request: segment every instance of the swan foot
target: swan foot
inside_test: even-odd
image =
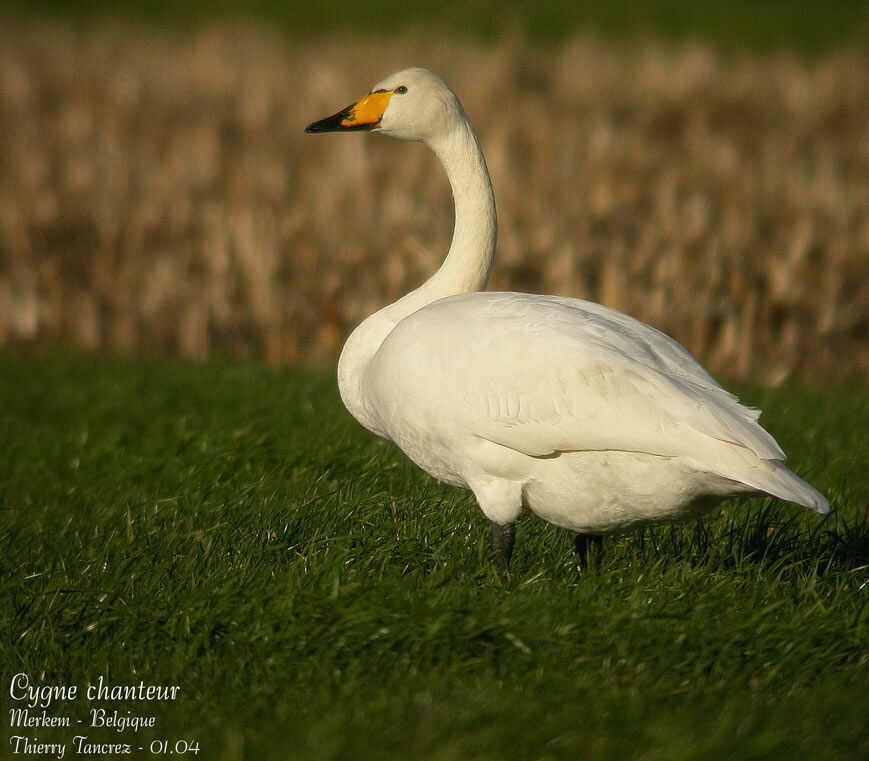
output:
[[[496,569],[501,577],[506,576],[512,554],[515,537],[515,523],[511,522],[503,525],[491,521],[491,549],[494,556],[494,561]]]
[[[578,534],[575,538],[575,553],[579,557],[581,569],[585,570],[588,566],[590,562],[596,563],[599,559],[602,547],[603,536],[594,534]]]

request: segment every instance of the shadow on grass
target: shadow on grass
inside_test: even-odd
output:
[[[792,572],[803,573],[810,568],[823,575],[851,572],[869,564],[869,512],[845,518],[834,514],[810,524],[795,520],[769,499],[762,507],[747,514],[739,512],[723,523],[700,519],[686,525],[672,524],[645,528],[636,534],[638,558],[652,563],[664,556],[694,566],[713,567],[722,570],[744,570],[751,567],[786,575]]]

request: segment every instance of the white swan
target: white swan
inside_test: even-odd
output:
[[[386,78],[357,103],[306,128],[307,132],[370,130],[429,145],[445,166],[455,200],[455,229],[449,252],[439,270],[422,286],[361,322],[346,342],[337,367],[340,392],[347,409],[367,429],[396,443],[417,465],[441,481],[471,490],[492,525],[492,546],[498,568],[505,572],[512,552],[515,520],[524,506],[555,525],[577,532],[577,549],[584,564],[590,541],[599,546],[600,536],[653,521],[702,514],[722,498],[736,494],[770,494],[824,513],[830,509],[825,497],[781,464],[785,453],[756,421],[760,413],[739,404],[676,341],[635,319],[597,304],[571,298],[481,291],[486,286],[495,251],[496,217],[492,186],[478,140],[456,96],[442,80],[427,70],[413,67]]]

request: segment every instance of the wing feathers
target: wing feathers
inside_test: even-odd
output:
[[[468,428],[466,432],[533,456],[580,450],[622,450],[669,456],[685,456],[731,479],[739,456],[727,457],[727,449],[740,450],[751,459],[780,460],[785,456],[773,438],[756,423],[759,412],[739,404],[676,342],[653,328],[606,307],[579,300],[520,294],[474,293],[442,299],[407,317],[390,334],[377,352],[384,382],[399,383],[402,372],[410,373],[406,385],[420,401],[437,410],[448,398],[461,407],[448,417]]]

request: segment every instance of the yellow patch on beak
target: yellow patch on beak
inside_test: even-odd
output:
[[[347,115],[340,121],[341,127],[361,127],[367,125],[375,126],[379,123],[394,91],[374,92],[367,95],[356,103],[349,107]]]

